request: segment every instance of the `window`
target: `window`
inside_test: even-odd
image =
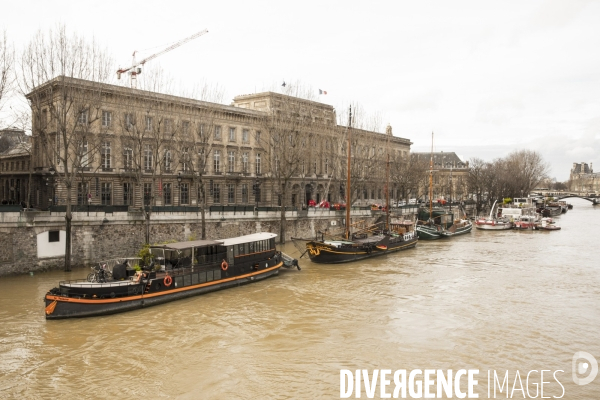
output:
[[[189,133],[189,128],[190,124],[189,121],[183,121],[182,124],[182,132],[184,135],[188,135]]]
[[[242,154],[242,172],[244,173],[248,173],[249,169],[248,168],[249,157],[247,152],[246,152]]]
[[[275,172],[279,172],[279,170],[280,162],[279,155],[275,155]]]
[[[81,164],[80,162],[81,167],[88,167],[88,143],[86,138],[83,138],[81,142],[80,143],[80,150]]]
[[[144,169],[147,170],[151,170],[153,165],[153,154],[151,145],[146,144],[145,146],[144,144]]]
[[[204,124],[200,124],[198,128],[198,134],[201,142],[205,142],[207,138],[206,135],[206,129]]]
[[[235,142],[236,140],[236,128],[232,127],[230,127],[229,130],[229,141],[231,142]]]
[[[48,231],[48,241],[51,242],[59,242],[60,240],[60,231]]]
[[[126,130],[130,130],[134,128],[133,127],[135,123],[133,114],[129,113],[125,113],[124,115],[124,119],[125,125]]]
[[[133,184],[128,182],[124,183],[123,184],[123,205],[132,205],[133,203]]]
[[[45,129],[47,127],[48,117],[48,111],[47,109],[43,109],[40,118],[40,127],[41,129]]]
[[[248,203],[248,184],[242,184],[241,190],[242,198],[242,203]]]
[[[101,167],[104,169],[110,169],[111,167],[111,147],[110,142],[106,141],[105,140],[102,144],[101,153]]]
[[[235,202],[235,184],[229,184],[227,185],[228,195],[228,203],[230,204],[234,204]]]
[[[102,127],[107,128],[112,126],[112,112],[103,110],[102,113]]]
[[[102,182],[101,185],[101,204],[104,205],[112,205],[111,200],[112,184],[109,182]]]
[[[172,203],[172,187],[171,183],[164,183],[163,186],[163,204],[166,205],[171,205]]]
[[[88,125],[88,119],[89,117],[88,110],[81,110],[78,117],[78,124],[83,125]]]
[[[213,203],[218,204],[220,203],[220,188],[219,184],[214,184],[213,187]]]
[[[214,131],[214,139],[217,140],[221,140],[221,126],[215,126]]]
[[[228,154],[228,172],[234,172],[235,170],[235,152],[233,151],[229,151]]]
[[[145,122],[146,120],[145,126],[145,130],[148,131],[152,131],[153,127],[153,118],[149,116],[146,116]]]
[[[261,174],[261,156],[260,154],[256,154],[255,169],[255,173],[258,174],[256,175]]]
[[[256,133],[256,145],[260,145],[261,133],[262,132],[258,131]]]
[[[316,174],[317,172],[317,163],[315,160],[313,163],[313,173]]]
[[[168,149],[166,149],[164,153],[163,161],[164,165],[164,170],[167,172],[171,171],[172,166],[172,162],[171,151]]]
[[[144,183],[144,204],[146,205],[150,205],[152,197],[152,183]]]
[[[213,171],[216,173],[220,173],[220,150],[215,150],[213,156],[214,165],[213,166]]]
[[[247,129],[243,129],[242,132],[242,142],[244,143],[248,143],[249,141],[249,130]]]
[[[181,161],[182,165],[182,171],[186,172],[188,171],[190,167],[189,162],[190,160],[188,152],[188,148],[187,147],[182,149],[182,157]]]
[[[87,182],[78,182],[77,187],[77,204],[80,205],[84,205],[88,203],[88,195],[89,191],[88,184]]]
[[[189,204],[189,184],[187,183],[181,183],[180,186],[180,204]]]
[[[328,159],[325,159],[324,170],[324,174],[328,174],[329,172],[329,163]]]
[[[164,122],[164,132],[167,134],[172,134],[173,132],[173,120],[171,119],[165,119]]]
[[[133,164],[133,151],[131,147],[124,147],[123,150],[123,167],[126,169],[131,169]]]

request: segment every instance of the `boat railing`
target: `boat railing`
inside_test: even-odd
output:
[[[122,258],[117,258],[106,260],[100,261],[96,264],[100,266],[104,265],[112,272],[114,266],[121,264],[125,264],[131,267],[139,266],[142,259],[138,257],[124,257]]]

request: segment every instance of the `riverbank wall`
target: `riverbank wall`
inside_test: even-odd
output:
[[[0,213],[0,276],[20,274],[64,268],[65,240],[66,241],[64,212],[4,212]],[[74,212],[72,222],[72,267],[87,266],[99,261],[123,257],[135,257],[144,244],[146,229],[146,214],[142,211],[122,212]],[[280,211],[247,211],[243,212],[227,211],[206,213],[206,237],[210,239],[226,238],[259,232],[280,233]],[[343,231],[346,217],[345,211],[312,208],[308,210],[286,211],[286,242],[292,237],[315,238],[318,232],[338,233]],[[201,214],[192,212],[152,212],[150,222],[150,242],[155,243],[201,239]],[[382,212],[362,209],[353,210],[351,214],[352,223],[360,221],[371,224],[381,217]]]

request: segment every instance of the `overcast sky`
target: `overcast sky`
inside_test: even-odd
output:
[[[430,151],[432,130],[435,134],[434,151],[455,151],[464,161],[476,157],[489,160],[506,155],[516,149],[537,150],[551,166],[551,175],[560,181],[567,180],[573,162],[598,162],[600,143],[600,1],[555,0],[547,1],[300,1],[106,1],[22,1],[5,3],[0,14],[0,29],[5,29],[18,50],[40,29],[46,30],[62,22],[72,32],[95,39],[107,48],[120,66],[129,66],[133,50],[140,51],[139,59],[203,29],[209,29],[208,33],[148,63],[148,68],[161,67],[183,86],[205,81],[224,88],[227,105],[235,95],[278,89],[284,80],[328,92],[315,99],[339,108],[356,102],[369,113],[382,116],[382,128],[391,123],[394,135],[411,139],[414,151]]]

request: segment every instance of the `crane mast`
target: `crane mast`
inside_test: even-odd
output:
[[[151,55],[136,63],[136,51],[133,52],[133,58],[132,65],[127,68],[120,68],[117,72],[117,76],[119,80],[122,74],[128,72],[131,82],[131,87],[134,88],[136,87],[136,81],[137,75],[142,74],[142,67],[146,62],[151,60],[182,45],[198,37],[208,33],[208,30],[204,30],[196,33],[173,44],[157,53]]]

